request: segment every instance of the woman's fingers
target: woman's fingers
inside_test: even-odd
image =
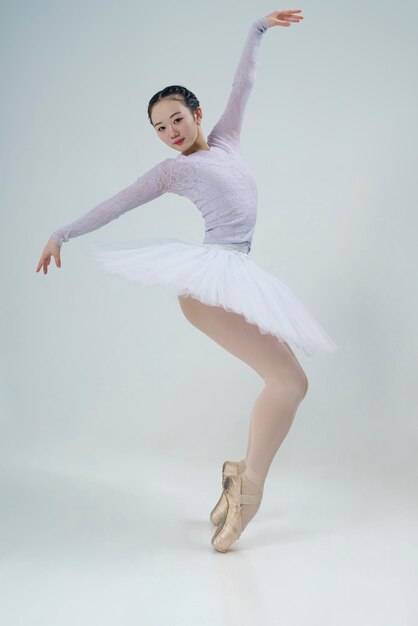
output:
[[[44,265],[45,259],[45,255],[43,254],[40,259],[38,263],[38,265],[36,269],[36,272],[40,272],[39,271]]]
[[[282,10],[274,11],[266,17],[267,20],[270,26],[278,25],[285,26],[289,26],[293,23],[298,23],[299,21],[304,19],[302,15],[297,15],[303,11],[301,10]]]
[[[290,21],[297,22],[305,18],[302,17],[304,16],[299,15],[295,15],[294,16],[292,12],[279,12],[276,16],[277,20]]]
[[[51,253],[46,255],[42,255],[41,259],[40,260],[36,269],[36,272],[40,272],[39,271],[42,267],[43,269],[44,274],[47,274],[47,268],[50,262]]]

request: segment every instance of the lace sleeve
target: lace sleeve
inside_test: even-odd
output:
[[[220,118],[208,136],[208,144],[211,138],[217,138],[233,144],[239,146],[240,133],[241,129],[246,105],[255,80],[259,49],[262,36],[269,27],[265,18],[261,17],[254,21],[248,34],[234,77],[231,91],[224,111]]]
[[[132,209],[151,201],[169,190],[170,184],[170,163],[173,159],[167,159],[159,163],[139,177],[134,183],[123,189],[108,199],[102,202],[82,216],[70,223],[55,230],[51,235],[59,246],[70,239],[98,229]]]

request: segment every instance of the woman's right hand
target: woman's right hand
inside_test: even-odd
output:
[[[36,270],[38,273],[42,266],[45,274],[47,274],[47,269],[49,264],[51,260],[51,256],[53,256],[55,260],[56,266],[60,268],[61,266],[60,252],[60,248],[54,239],[50,238],[47,243],[43,251]]]
[[[302,10],[276,10],[264,17],[270,27],[275,26],[291,26],[292,23],[298,23],[299,21],[304,19],[303,16],[297,15],[295,14],[300,12],[301,14]]]

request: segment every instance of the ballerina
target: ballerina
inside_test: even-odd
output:
[[[54,230],[45,247],[36,270],[46,272],[53,256],[57,267],[61,267],[61,246],[71,238],[96,230],[130,210],[153,200],[165,193],[173,193],[190,199],[202,214],[205,227],[204,242],[194,244],[170,237],[158,237],[121,242],[94,241],[93,258],[105,272],[118,275],[144,286],[157,286],[178,300],[182,313],[189,322],[225,349],[247,364],[263,379],[265,386],[255,403],[251,414],[248,445],[245,458],[239,461],[224,461],[222,468],[222,494],[209,516],[217,528],[211,540],[212,545],[218,552],[227,552],[257,512],[261,503],[266,478],[273,459],[290,428],[298,407],[307,394],[308,379],[289,343],[309,355],[337,350],[336,344],[287,285],[254,262],[249,256],[257,213],[257,189],[240,150],[240,136],[245,110],[255,79],[260,43],[265,31],[274,26],[288,27],[302,20],[301,10],[277,10],[252,22],[235,74],[230,94],[222,115],[205,140],[201,125],[203,115],[201,106],[195,94],[182,85],[172,85],[156,93],[148,103],[148,119],[159,139],[180,154],[159,162],[131,184],[69,224]]]

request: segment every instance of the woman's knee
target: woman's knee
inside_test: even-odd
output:
[[[299,368],[289,368],[285,371],[281,369],[277,371],[273,371],[264,377],[265,384],[273,388],[277,389],[280,394],[284,393],[300,404],[305,397],[308,389],[308,380],[306,375],[302,368],[299,365]]]
[[[299,404],[303,401],[307,393],[309,384],[308,379],[303,369],[300,366],[300,370],[296,376],[296,380],[295,385],[297,395],[299,399]]]
[[[297,359],[295,354],[287,342],[284,342],[284,344],[288,350],[297,366],[298,371],[299,369],[300,379],[299,384],[301,391],[301,403],[304,398],[308,392],[309,383],[308,378],[305,373],[305,371]]]
[[[299,362],[296,356],[286,341],[284,344],[286,348],[287,348],[293,359],[293,361],[297,367],[298,373],[299,375],[297,384],[300,390],[301,395],[300,402],[304,399],[307,393],[309,385],[309,382],[306,374]]]
[[[309,386],[309,382],[307,377],[304,371],[303,372],[303,390],[301,399],[301,403],[303,401],[307,393]]]

